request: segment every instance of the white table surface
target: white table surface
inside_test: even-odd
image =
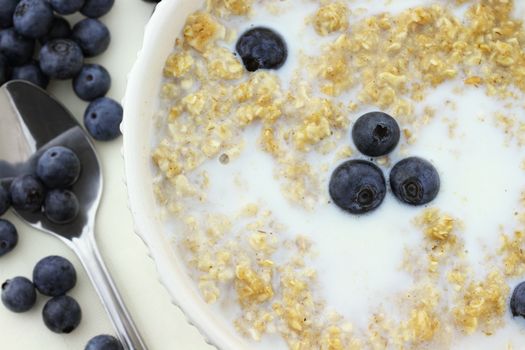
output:
[[[210,350],[196,329],[188,325],[183,315],[170,301],[168,294],[159,283],[153,261],[148,257],[146,248],[133,231],[131,215],[128,210],[121,149],[122,139],[108,143],[96,143],[102,163],[105,187],[97,224],[97,239],[104,259],[137,325],[150,349]],[[80,303],[83,313],[81,325],[70,335],[60,335],[53,333],[46,328],[41,317],[41,311],[47,299],[40,295],[34,309],[24,314],[13,314],[0,305],[0,320],[1,348],[13,350],[51,349],[56,350],[82,350],[89,338],[102,333],[113,333],[112,327],[87,277],[75,255],[57,239],[29,228],[9,213],[6,217],[16,225],[19,232],[19,243],[14,251],[0,259],[0,283],[9,278],[20,275],[31,278],[32,270],[36,262],[47,255],[61,255],[71,260],[77,269],[78,285],[69,293]],[[111,72],[113,83],[109,96],[120,101],[124,94],[127,75],[141,46],[144,27],[153,9],[153,5],[139,0],[117,0],[111,13],[101,19],[111,30],[112,42],[107,52],[92,60],[105,66]],[[63,102],[81,120],[86,105],[73,95],[70,81],[52,83],[49,90]]]

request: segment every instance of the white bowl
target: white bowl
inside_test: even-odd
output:
[[[189,322],[197,327],[209,343],[220,349],[237,350],[250,348],[220,316],[212,312],[210,307],[202,300],[195,284],[187,274],[184,264],[173,249],[164,226],[158,216],[158,208],[153,195],[153,170],[151,158],[153,127],[153,117],[158,107],[158,99],[163,66],[167,57],[174,47],[175,40],[181,33],[186,17],[192,12],[203,6],[204,0],[164,0],[157,7],[146,29],[143,47],[130,74],[125,97],[123,102],[125,114],[122,129],[124,136],[123,152],[125,161],[125,168],[129,197],[129,205],[134,218],[135,230],[149,248],[151,256],[155,261],[161,282],[168,290],[175,305],[179,306],[187,316]]]

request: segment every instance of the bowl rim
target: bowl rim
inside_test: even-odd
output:
[[[158,80],[152,77],[151,54],[168,35],[172,36],[169,52],[173,50],[175,39],[182,29],[186,16],[177,18],[181,23],[179,32],[167,34],[166,27],[174,21],[173,14],[183,6],[199,9],[206,0],[164,0],[158,4],[145,29],[143,45],[129,74],[125,94],[122,102],[124,109],[124,117],[121,126],[123,137],[122,155],[124,160],[124,181],[127,188],[128,206],[132,215],[134,232],[140,237],[148,250],[148,254],[155,264],[158,280],[168,292],[172,303],[182,311],[188,323],[197,329],[207,343],[218,349],[232,350],[249,348],[243,340],[229,329],[218,326],[217,317],[202,299],[193,282],[192,288],[183,282],[190,279],[181,266],[175,267],[177,276],[173,275],[175,254],[166,234],[151,228],[160,225],[158,216],[151,207],[155,204],[153,193],[153,173],[151,169],[151,154],[150,134],[142,138],[138,137],[145,132],[139,125],[146,120],[151,125],[153,124],[152,115],[146,115],[141,111],[148,106],[159,103],[157,97],[160,90],[160,80],[162,76],[162,63],[158,68]],[[156,94],[150,91],[144,92],[150,84]],[[144,97],[149,94],[154,97],[149,100]],[[163,63],[167,56],[161,58]]]

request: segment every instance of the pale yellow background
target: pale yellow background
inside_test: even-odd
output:
[[[168,294],[159,283],[154,265],[148,256],[146,248],[133,231],[131,217],[128,210],[121,153],[122,139],[109,143],[97,143],[104,171],[105,189],[97,225],[97,237],[102,254],[132,314],[150,349],[204,350],[211,349],[196,330],[187,324],[181,312],[171,304]],[[0,284],[7,278],[19,275],[30,277],[34,264],[43,257],[53,254],[65,256],[73,262],[79,274],[78,284],[70,294],[80,302],[83,312],[83,320],[79,328],[71,335],[58,335],[48,331],[41,319],[41,310],[47,298],[40,297],[34,310],[24,314],[13,314],[0,305],[0,348],[13,350],[24,349],[82,350],[90,337],[102,333],[113,333],[112,328],[96,295],[78,260],[61,242],[50,236],[30,229],[10,214],[6,217],[15,223],[20,233],[19,245],[12,253],[0,259]],[[102,19],[109,27],[112,35],[112,44],[105,54],[92,60],[105,65],[112,75],[113,83],[109,96],[119,100],[123,97],[128,73],[141,46],[144,27],[152,12],[153,5],[137,0],[117,0],[113,11]],[[50,91],[60,98],[80,120],[86,105],[75,97],[71,89],[71,81],[51,84]]]

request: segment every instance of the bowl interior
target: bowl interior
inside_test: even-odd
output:
[[[129,198],[129,205],[134,218],[135,230],[147,245],[156,264],[161,281],[169,291],[174,303],[184,311],[190,323],[194,324],[211,344],[221,349],[248,349],[249,347],[234,331],[232,327],[223,320],[202,300],[194,282],[187,275],[184,264],[178,257],[159,217],[159,211],[153,193],[153,171],[151,157],[153,129],[153,118],[159,106],[158,98],[159,94],[163,67],[166,59],[173,49],[175,40],[180,34],[187,16],[202,6],[205,0],[165,0],[158,5],[146,29],[143,47],[129,76],[124,105],[125,116],[122,128],[124,136],[124,146],[123,151]]]

